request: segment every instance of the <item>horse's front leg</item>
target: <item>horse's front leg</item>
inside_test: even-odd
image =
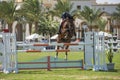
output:
[[[68,58],[68,52],[66,50],[65,55],[65,60],[69,59]],[[69,47],[70,46],[66,46],[65,49],[67,50]]]
[[[55,59],[59,58],[58,57],[58,52],[57,50],[56,54]],[[59,49],[60,46],[57,46],[57,49],[58,51]]]

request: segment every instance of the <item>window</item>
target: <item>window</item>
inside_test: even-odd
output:
[[[81,9],[81,6],[79,5],[77,5],[77,9]]]

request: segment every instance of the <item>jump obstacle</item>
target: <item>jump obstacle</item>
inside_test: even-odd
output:
[[[19,62],[18,64],[19,70],[23,70],[36,69],[47,69],[48,70],[60,68],[82,68],[83,70],[83,60],[73,60],[75,61],[71,60],[73,61],[68,60],[66,61],[62,59],[55,59],[55,58],[51,56],[46,56],[48,57],[45,57],[41,59],[36,60],[28,62]]]
[[[19,69],[46,69],[50,70],[52,68],[76,68],[91,69],[96,70],[94,71],[101,70],[107,70],[105,59],[105,53],[104,40],[104,36],[99,36],[97,32],[87,32],[83,35],[85,36],[84,43],[65,43],[49,44],[17,44],[16,40],[16,36],[14,34],[10,33],[0,33],[2,36],[2,41],[0,43],[0,53],[2,53],[2,57],[1,55],[0,58],[3,58],[0,61],[2,64],[2,68],[1,68],[4,73],[9,73],[13,71],[13,72],[17,73]],[[61,46],[65,45],[74,46],[80,46],[80,45],[84,46],[84,63],[83,60],[77,61],[66,61],[66,62],[62,60],[63,61],[59,61],[51,60],[52,59],[49,55],[47,58],[43,58],[46,60],[42,62],[36,61],[38,62],[27,62],[25,63],[21,62],[17,62],[17,52],[42,52],[46,51],[48,52],[52,51],[57,52],[68,52],[71,50],[55,50],[57,49],[51,50],[17,50],[17,47],[20,46],[31,46],[35,48],[35,47],[46,46],[57,46],[55,45],[59,45]],[[60,65],[65,65],[66,63],[70,65],[71,66],[62,66]],[[29,68],[28,68],[28,64],[29,65],[31,64],[34,66]],[[76,63],[75,66],[72,66],[73,63]],[[19,65],[21,64],[25,66],[23,66]],[[26,65],[27,67],[25,67]],[[59,65],[61,66],[58,66]]]

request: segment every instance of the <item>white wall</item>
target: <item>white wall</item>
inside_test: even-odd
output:
[[[107,5],[93,5],[93,8],[100,9],[103,11],[107,12],[107,13],[111,14],[116,11],[116,9],[117,5],[111,5],[113,4],[109,5],[105,4]]]
[[[85,5],[86,6],[93,7],[90,5],[92,5],[91,1],[87,0],[83,1],[85,0],[76,0],[74,1],[74,0],[70,2],[73,3],[73,9],[72,10],[78,9],[77,8],[77,6],[80,5],[81,7],[81,11]]]

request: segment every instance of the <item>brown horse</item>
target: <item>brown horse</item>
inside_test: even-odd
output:
[[[61,23],[61,27],[60,32],[58,35],[57,42],[60,43],[70,43],[71,42],[71,38],[74,36],[76,36],[75,29],[74,20],[72,19],[66,19]],[[63,48],[62,49],[66,50],[68,50],[69,46],[70,45],[65,45],[61,47]],[[65,57],[66,61],[67,59],[67,51],[65,53],[66,56]],[[60,48],[60,46],[57,46],[57,50],[59,50]],[[56,54],[56,59],[58,56],[58,51]]]

